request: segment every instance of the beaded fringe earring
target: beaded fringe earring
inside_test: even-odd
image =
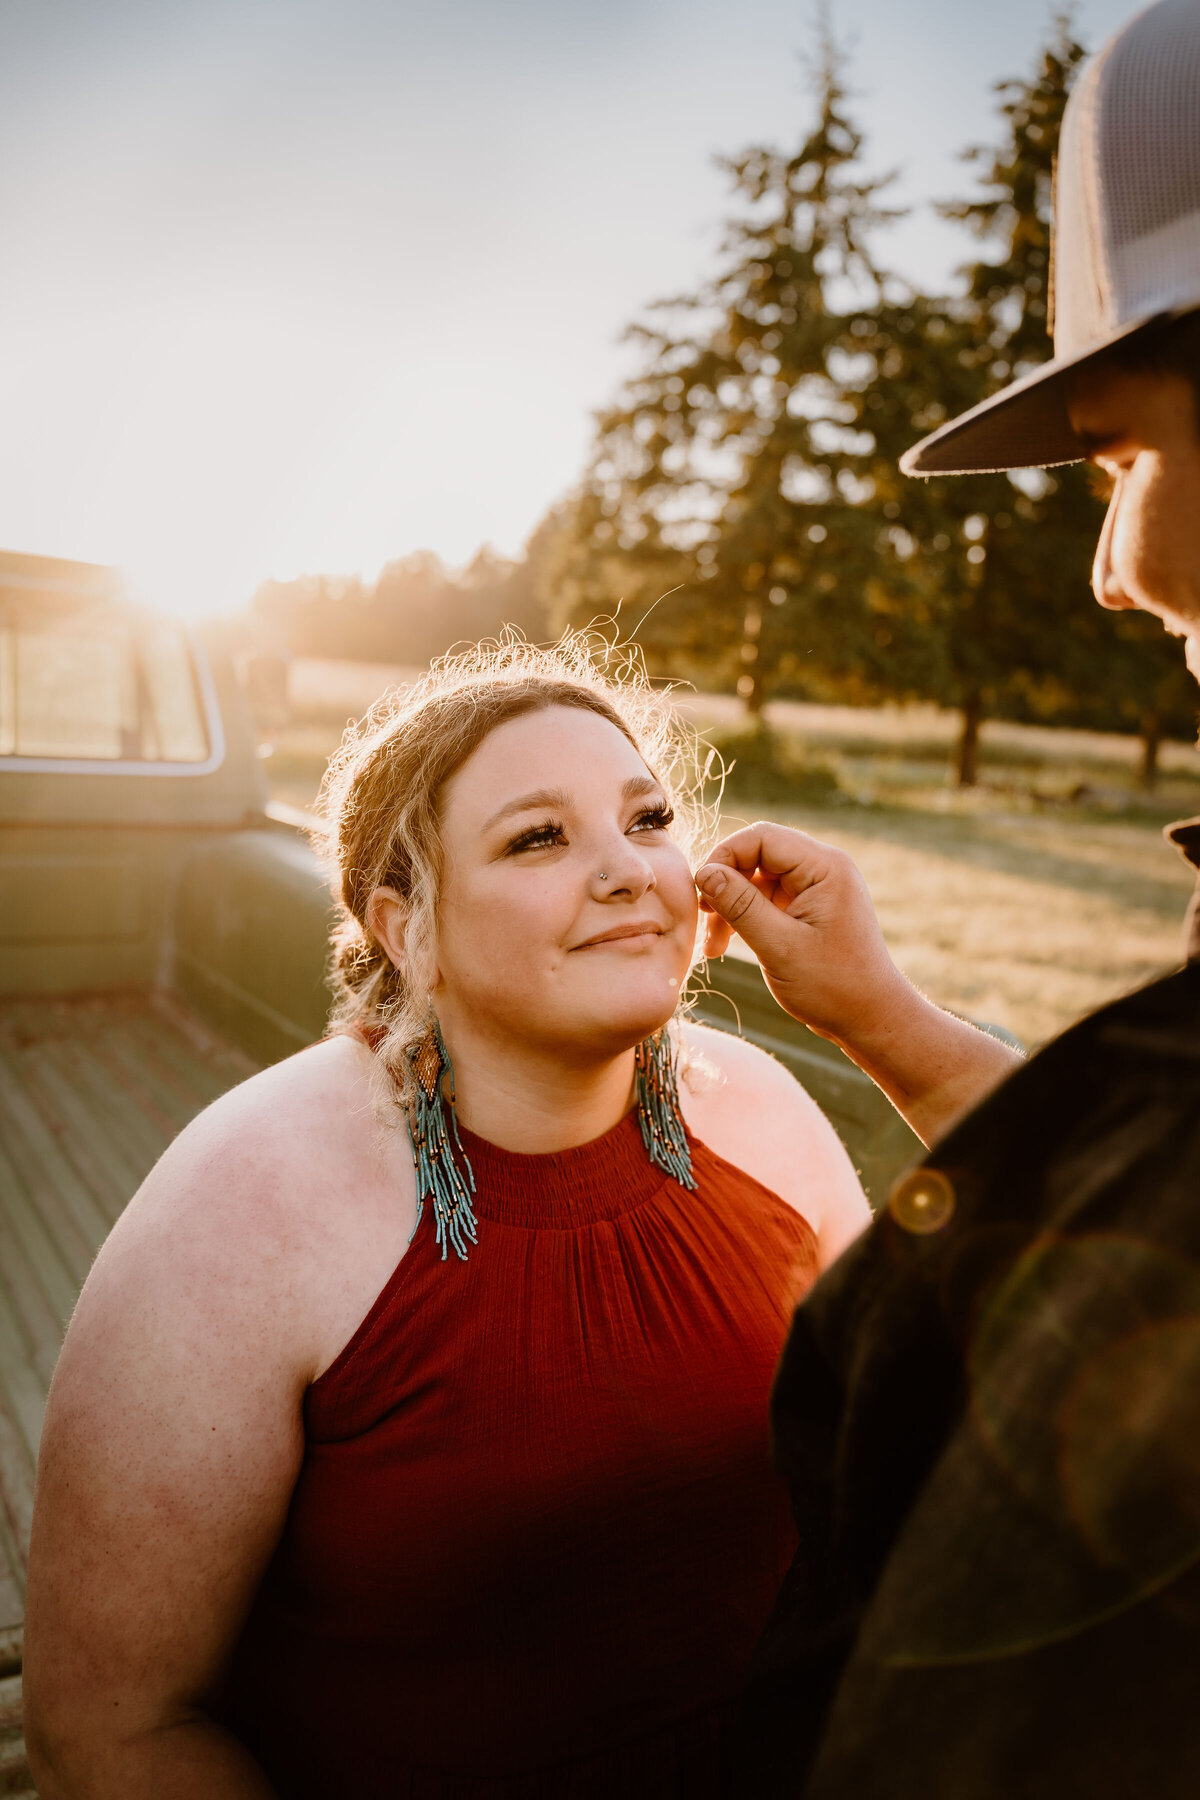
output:
[[[473,1170],[460,1142],[456,1116],[453,1066],[431,1005],[429,1026],[424,1037],[409,1053],[415,1088],[409,1126],[417,1183],[417,1213],[413,1231],[414,1237],[427,1199],[431,1202],[436,1228],[436,1241],[445,1260],[451,1244],[461,1260],[467,1260],[467,1242],[477,1243],[477,1221],[471,1204],[475,1189]]]
[[[675,1052],[668,1028],[664,1027],[637,1046],[635,1053],[636,1085],[639,1123],[644,1144],[652,1162],[686,1188],[696,1189],[689,1147],[682,1119],[678,1089]]]

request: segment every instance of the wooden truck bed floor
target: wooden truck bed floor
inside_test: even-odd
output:
[[[118,1215],[169,1142],[201,1109],[255,1069],[247,1058],[222,1043],[167,996],[145,992],[70,999],[27,997],[0,999],[0,1794],[22,1791],[17,1763],[24,1760],[10,1714],[20,1662],[24,1590],[35,1463],[47,1390],[67,1320],[96,1252]]]

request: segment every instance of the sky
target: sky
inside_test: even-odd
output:
[[[459,565],[483,542],[515,554],[548,507],[572,487],[586,461],[594,411],[612,396],[631,355],[620,334],[649,300],[690,289],[711,270],[728,188],[712,158],[752,142],[794,143],[808,118],[802,53],[812,41],[811,0],[147,0],[0,0],[0,547],[123,565],[161,605],[189,613],[233,611],[262,579],[319,570],[373,575],[384,562],[426,546]],[[918,208],[877,244],[883,260],[928,288],[947,285],[972,243],[933,215],[928,202],[971,190],[960,150],[995,135],[993,81],[1031,67],[1052,11],[1046,0],[830,0],[834,31],[850,45],[849,80],[870,170],[900,169],[892,200]],[[1078,0],[1074,26],[1090,48],[1132,13],[1130,0]]]

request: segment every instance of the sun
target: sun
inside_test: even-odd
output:
[[[254,560],[221,555],[213,546],[202,552],[187,543],[147,549],[124,564],[121,571],[128,595],[141,606],[194,626],[206,621],[234,617],[245,611],[265,572]]]

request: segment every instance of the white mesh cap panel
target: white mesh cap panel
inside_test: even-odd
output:
[[[1056,227],[1053,240],[1054,314],[1054,355],[1072,356],[1107,337],[1116,308],[1106,260],[1100,194],[1100,80],[1103,70],[1103,53],[1086,67],[1065,113],[1056,166],[1055,197]]]
[[[1186,214],[1200,213],[1200,0],[1162,0],[1130,24],[1110,45],[1101,71],[1099,156],[1101,180],[1109,243],[1117,250],[1136,238],[1155,233]]]
[[[1054,253],[1054,359],[940,429],[905,454],[900,467],[910,474],[955,473],[1075,460],[1084,453],[1065,408],[1068,385],[1080,363],[1159,317],[1200,309],[1200,0],[1159,0],[1125,25],[1086,67],[1067,106],[1058,156]]]
[[[1200,0],[1161,0],[1114,41],[1102,71],[1098,145],[1102,195],[1117,307],[1115,326],[1200,302]]]

